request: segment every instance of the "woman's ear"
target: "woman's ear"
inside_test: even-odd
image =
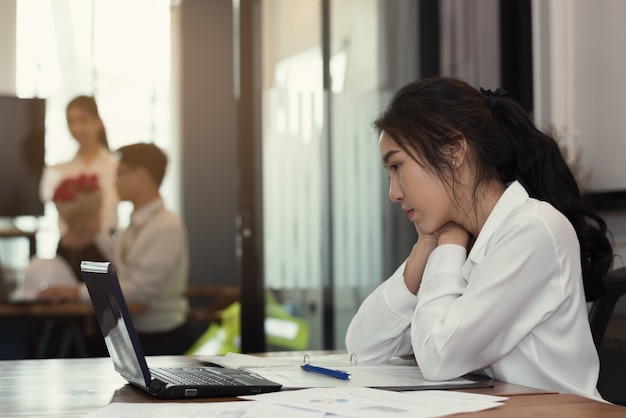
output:
[[[459,134],[456,138],[456,143],[448,146],[446,152],[448,156],[450,164],[453,168],[458,168],[463,165],[466,156],[467,150],[467,141],[463,135]]]

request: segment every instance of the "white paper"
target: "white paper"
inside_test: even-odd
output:
[[[403,418],[430,418],[466,412],[473,412],[492,408],[500,406],[507,398],[450,391],[431,391],[393,392],[367,388],[315,388],[294,391],[280,392],[240,397],[244,399],[251,399],[258,402],[265,402],[328,413],[344,417],[359,418],[378,418],[382,415],[390,417]]]
[[[242,401],[228,402],[179,403],[165,402],[143,403],[133,403],[115,402],[88,414],[83,417],[88,418],[169,418],[173,417],[182,418],[202,418],[206,417],[217,418],[275,418],[279,416],[294,418],[323,418],[326,413],[315,411],[299,409],[267,403]]]
[[[222,356],[201,356],[195,357],[203,364],[212,363],[224,367],[239,369],[246,369],[262,367],[273,367],[292,366],[298,364],[298,358],[291,359],[291,361],[280,358],[257,356],[230,352]]]

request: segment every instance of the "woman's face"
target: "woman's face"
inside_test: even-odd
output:
[[[415,224],[419,230],[425,233],[433,233],[452,220],[454,206],[442,180],[434,172],[419,164],[401,148],[383,131],[379,140],[380,151],[383,164],[390,174],[390,180],[389,197],[392,202],[401,203],[403,212],[407,214],[409,220]]]
[[[99,142],[99,137],[103,128],[101,120],[86,110],[79,106],[71,106],[67,111],[67,121],[70,132],[79,144],[80,147],[94,145]]]

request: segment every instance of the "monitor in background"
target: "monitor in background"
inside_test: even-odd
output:
[[[46,104],[45,99],[37,98],[20,98],[13,96],[0,96],[0,217],[35,216],[43,216],[44,208],[39,196],[39,184],[44,166],[45,136],[45,114]]]

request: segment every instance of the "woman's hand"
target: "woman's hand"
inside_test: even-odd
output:
[[[467,249],[470,241],[470,236],[469,232],[459,225],[451,222],[446,224],[435,233],[429,234],[420,231],[417,225],[415,225],[418,235],[418,241],[414,245],[407,261],[404,272],[404,281],[409,291],[416,294],[420,287],[423,275],[428,258],[432,252],[437,246],[445,244],[453,244],[460,245]]]
[[[454,244],[464,246],[467,250],[470,239],[470,233],[461,226],[455,223],[449,222],[433,234],[437,240],[437,245],[450,244]]]
[[[414,245],[405,265],[404,275],[403,273],[405,283],[409,291],[416,295],[419,289],[427,260],[431,253],[437,246],[437,237],[433,234],[427,234],[420,231],[416,223],[415,225],[418,235],[418,241]]]

